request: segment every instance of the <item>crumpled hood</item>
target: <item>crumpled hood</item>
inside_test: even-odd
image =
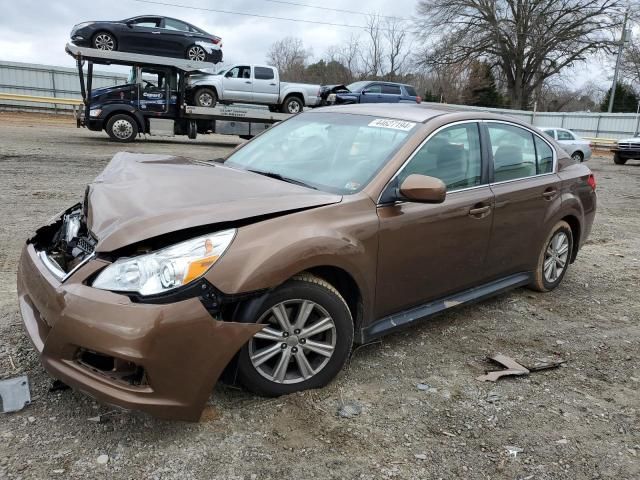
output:
[[[261,216],[315,207],[340,202],[342,196],[321,192],[249,172],[226,167],[220,164],[204,165],[182,157],[118,153],[88,188],[87,199],[87,227],[98,240],[96,252],[108,252],[147,239],[172,232],[205,225],[243,220]]]

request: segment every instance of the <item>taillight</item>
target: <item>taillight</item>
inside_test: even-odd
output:
[[[590,174],[587,181],[588,184],[592,189],[594,192],[596,189],[596,180],[594,175],[592,174]]]
[[[218,44],[221,42],[221,38],[217,37],[212,37],[211,39],[213,43],[217,45]]]
[[[419,105],[422,101],[422,98],[419,96],[416,97],[416,101]]]

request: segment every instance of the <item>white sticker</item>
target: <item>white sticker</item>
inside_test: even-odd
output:
[[[370,122],[367,126],[373,127],[377,127],[393,129],[397,130],[408,131],[412,129],[417,123],[405,121],[392,119],[377,119]]]

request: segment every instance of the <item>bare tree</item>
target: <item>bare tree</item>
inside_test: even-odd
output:
[[[395,17],[390,17],[385,20],[383,34],[386,44],[385,54],[387,61],[387,71],[384,75],[387,80],[394,81],[406,72],[407,62],[410,55],[409,42],[409,37],[406,30],[404,29],[405,25],[403,21]]]
[[[328,48],[324,58],[328,62],[337,62],[343,65],[348,72],[347,77],[342,80],[344,83],[349,83],[361,77],[360,56],[360,40],[359,36],[352,34],[347,42],[339,46],[332,46]]]
[[[274,42],[268,50],[266,60],[269,64],[278,68],[281,77],[286,80],[293,81],[300,81],[304,79],[305,69],[306,62],[311,55],[309,51],[304,48],[303,42],[300,38],[292,37],[286,37],[281,40]]]
[[[383,43],[384,35],[382,30],[380,17],[376,15],[369,15],[365,30],[366,41],[361,45],[360,56],[363,66],[363,72],[364,76],[377,77],[381,76],[383,60]]]
[[[621,76],[625,79],[638,90],[640,83],[640,41],[635,40],[625,47],[625,49],[621,64]]]
[[[620,7],[623,0],[421,0],[418,6],[417,23],[423,45],[418,63],[437,69],[447,65],[469,62],[473,60],[485,60],[498,66],[508,94],[510,104],[514,108],[525,108],[529,106],[532,92],[539,88],[544,81],[577,62],[585,60],[589,55],[612,46],[614,42],[614,31],[620,24]]]

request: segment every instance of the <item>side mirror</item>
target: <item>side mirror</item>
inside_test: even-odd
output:
[[[446,197],[446,185],[440,179],[424,175],[415,174],[411,174],[404,180],[400,186],[399,191],[401,195],[410,201],[422,203],[443,203]]]
[[[228,71],[224,76],[226,77],[224,78],[231,78],[233,74],[233,72],[232,71]]]
[[[133,22],[129,21],[130,22],[126,22],[126,24],[129,28],[133,28],[134,26]]]

